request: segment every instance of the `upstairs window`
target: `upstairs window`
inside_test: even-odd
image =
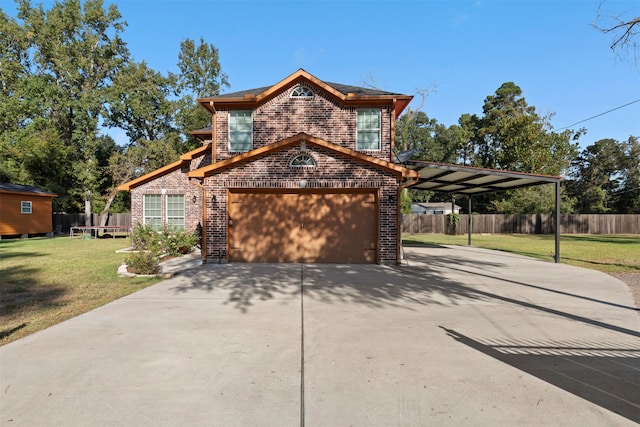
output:
[[[245,152],[251,150],[253,144],[252,141],[252,111],[229,111],[229,152]]]
[[[381,138],[381,127],[380,110],[376,109],[357,109],[356,146],[356,150],[380,150],[381,148],[380,142]]]
[[[21,201],[21,214],[32,214],[32,202],[30,201]]]
[[[185,210],[184,195],[167,195],[166,218],[166,222],[169,229],[174,230],[184,230],[185,226]]]
[[[152,227],[155,229],[160,229],[162,225],[162,204],[161,195],[152,194],[148,194],[144,196],[143,204],[144,203],[143,209],[144,213],[144,224]]]
[[[314,95],[313,91],[309,88],[305,86],[301,85],[298,85],[291,91],[290,96],[292,98],[312,98]]]

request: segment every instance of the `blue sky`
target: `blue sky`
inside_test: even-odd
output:
[[[409,1],[404,0],[280,1],[104,0],[117,5],[128,25],[124,37],[134,58],[145,61],[155,70],[177,72],[177,58],[180,42],[187,37],[198,41],[201,36],[219,49],[221,67],[231,85],[229,92],[275,84],[301,67],[322,80],[362,86],[373,78],[380,89],[410,94],[421,88],[436,87],[436,91],[429,96],[423,108],[427,115],[446,125],[454,124],[463,113],[481,113],[484,100],[504,82],[511,81],[520,86],[527,101],[541,114],[555,114],[551,123],[557,129],[640,99],[640,62],[635,66],[631,53],[622,59],[610,50],[611,37],[602,34],[590,25],[596,21],[600,0],[553,0]],[[640,101],[628,106],[575,126],[587,128],[588,133],[579,140],[583,147],[603,138],[625,140],[631,135],[640,136]],[[640,2],[636,0],[605,0],[602,13],[634,17],[640,15]],[[0,6],[13,15],[13,1],[0,0]],[[410,106],[417,108],[420,101],[417,97]],[[45,9],[53,3],[44,1]]]

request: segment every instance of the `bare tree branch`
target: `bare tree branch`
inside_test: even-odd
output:
[[[640,15],[633,18],[624,17],[623,14],[613,15],[609,15],[603,12],[603,8],[607,0],[602,0],[598,8],[596,22],[602,22],[602,24],[592,24],[592,26],[604,34],[613,34],[613,39],[610,48],[619,55],[624,51],[631,51],[637,66],[640,66],[638,58],[639,55],[637,39],[640,34]]]

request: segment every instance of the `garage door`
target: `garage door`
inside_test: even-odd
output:
[[[318,193],[282,191],[276,192],[258,192],[239,191],[230,193],[228,234],[229,242],[229,260],[237,262],[315,262],[338,263],[375,263],[377,258],[377,208],[375,192],[322,192]]]

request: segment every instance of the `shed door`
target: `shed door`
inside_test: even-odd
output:
[[[315,262],[338,263],[375,263],[377,258],[377,207],[375,193],[338,193],[232,192],[230,196],[228,236],[229,240],[229,260],[237,262]]]

